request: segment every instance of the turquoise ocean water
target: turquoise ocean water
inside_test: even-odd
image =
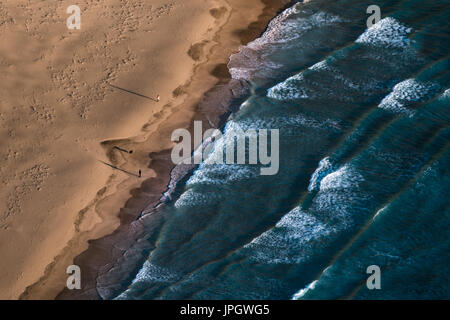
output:
[[[397,0],[373,1],[350,0],[334,1],[314,0],[308,4],[292,6],[273,20],[263,36],[244,47],[230,59],[229,67],[232,77],[253,82],[255,91],[223,129],[225,140],[236,125],[244,129],[280,129],[280,169],[276,176],[261,176],[258,165],[219,165],[201,164],[181,189],[180,193],[165,210],[165,222],[158,234],[156,244],[128,289],[118,295],[119,299],[435,299],[450,298],[450,211],[449,206],[450,166],[450,58],[450,1]],[[381,269],[381,290],[368,290],[366,268],[375,264]],[[376,4],[381,8],[381,21],[367,29],[367,6]]]

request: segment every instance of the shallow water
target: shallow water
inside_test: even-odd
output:
[[[154,249],[129,288],[119,295],[119,299],[311,299],[353,298],[358,299],[450,299],[449,252],[450,246],[449,175],[450,153],[449,28],[450,1],[313,1],[308,4],[289,8],[273,21],[264,35],[248,45],[231,58],[229,68],[233,78],[251,80],[256,90],[224,128],[224,140],[228,137],[234,125],[247,129],[280,129],[280,167],[277,176],[259,175],[260,165],[213,165],[207,161],[199,166],[185,185],[181,193],[164,212],[165,220]],[[381,290],[368,290],[365,284],[368,277],[366,270],[372,264],[381,268]],[[377,3],[382,11],[382,20],[368,30],[366,8]]]

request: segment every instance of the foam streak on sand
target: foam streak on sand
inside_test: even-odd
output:
[[[0,5],[0,33],[0,79],[3,84],[0,90],[0,135],[2,141],[0,175],[4,187],[0,199],[0,253],[3,257],[0,263],[0,298],[54,298],[65,285],[67,266],[74,263],[74,257],[85,251],[75,262],[82,265],[103,260],[114,244],[94,254],[88,249],[88,240],[100,239],[135,220],[151,205],[158,203],[169,182],[172,165],[170,161],[170,133],[177,128],[189,128],[195,119],[217,125],[220,116],[228,110],[210,101],[215,110],[208,109],[208,100],[228,101],[242,89],[239,80],[224,90],[225,98],[214,94],[214,85],[226,85],[230,77],[225,67],[229,57],[239,46],[258,37],[272,17],[290,1],[228,0],[185,1],[180,0],[130,1],[109,0],[96,3],[81,0],[78,4],[82,12],[82,30],[66,29],[66,6],[59,2],[34,2],[20,0]],[[96,160],[103,160],[128,172],[137,172],[142,169],[142,179],[111,168]],[[98,297],[92,283],[85,283],[86,297]],[[96,270],[91,274],[84,268],[84,281],[95,281]],[[133,150],[133,154],[122,154],[116,147]],[[158,97],[162,97],[159,103],[142,97]]]

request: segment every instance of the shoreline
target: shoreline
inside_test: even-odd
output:
[[[170,160],[171,149],[161,143],[158,147],[149,147],[149,141],[154,142],[154,133],[158,132],[159,137],[170,137],[170,132],[177,128],[190,128],[194,120],[202,120],[217,125],[223,120],[233,100],[245,95],[245,85],[235,81],[231,83],[231,78],[226,67],[229,57],[238,47],[259,36],[265,29],[269,21],[290,2],[263,1],[264,7],[254,21],[247,23],[239,16],[246,11],[239,10],[239,2],[227,0],[231,12],[224,23],[217,29],[211,41],[202,41],[192,45],[187,53],[195,63],[193,72],[189,80],[176,88],[173,92],[173,97],[182,101],[164,106],[157,116],[161,120],[156,122],[148,121],[142,128],[142,134],[129,138],[104,140],[101,144],[109,162],[122,168],[134,167],[140,163],[147,163],[147,168],[144,172],[144,182],[138,183],[132,178],[119,179],[114,172],[109,178],[107,185],[99,190],[96,196],[87,207],[80,212],[74,226],[76,233],[65,248],[46,268],[44,275],[21,294],[20,299],[53,299],[56,295],[60,299],[71,299],[100,298],[96,286],[101,268],[107,265],[117,258],[117,253],[112,252],[114,247],[128,231],[133,222],[142,217],[145,210],[160,202],[162,194],[173,186],[174,176],[183,174],[174,172],[174,166]],[[85,285],[82,292],[61,291],[64,287],[67,276],[64,267],[70,264],[75,253],[75,262],[83,271],[83,281]],[[126,150],[133,150],[133,161],[123,159],[123,154],[114,149],[115,145]],[[223,6],[210,11],[212,17],[220,19],[227,13]],[[95,221],[95,217],[89,218],[88,211],[95,211],[103,222]],[[157,220],[156,215],[146,214],[145,221],[151,216],[153,220]],[[118,212],[117,208],[121,208],[119,214],[98,214],[108,212]],[[250,7],[259,0],[246,5]],[[102,229],[93,232],[96,227]]]

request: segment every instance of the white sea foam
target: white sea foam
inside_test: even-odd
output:
[[[422,101],[431,95],[437,93],[441,86],[438,83],[429,81],[421,81],[414,79],[408,79],[395,85],[391,93],[383,99],[378,107],[396,113],[406,114],[410,116],[414,114],[415,110],[409,109],[410,104]]]
[[[310,97],[305,88],[299,85],[299,82],[304,81],[304,76],[302,72],[289,78],[285,81],[278,84],[268,90],[267,96],[274,99],[281,100],[289,100],[306,99]]]
[[[310,70],[318,71],[319,70],[327,70],[328,68],[328,64],[327,60],[323,60],[319,62],[308,68]]]
[[[279,63],[271,60],[268,54],[274,46],[281,44],[285,50],[293,46],[298,46],[299,39],[305,36],[306,33],[312,30],[333,25],[345,21],[345,20],[338,16],[323,12],[319,12],[303,17],[295,17],[294,15],[301,11],[297,8],[292,7],[287,9],[281,14],[272,20],[264,34],[260,37],[247,44],[245,47],[241,47],[239,53],[231,57],[229,70],[231,75],[234,79],[251,79],[255,73],[271,73],[271,70],[278,70],[284,66]],[[236,58],[238,62],[237,66],[233,66],[233,62]],[[311,39],[309,42],[305,42],[304,46],[311,45]],[[268,78],[271,75],[267,74]]]
[[[264,233],[245,246],[250,252],[251,259],[259,262],[270,263],[298,263],[308,261],[320,247],[325,247],[336,235],[352,226],[354,222],[353,214],[355,204],[368,200],[368,196],[359,190],[359,185],[364,179],[350,164],[329,173],[320,181],[319,174],[311,180],[313,185],[320,185],[319,191],[314,198],[310,207],[305,211],[297,207],[284,216],[272,229]],[[326,158],[321,161],[321,168],[331,168],[330,161]]]
[[[302,298],[308,291],[313,290],[314,290],[316,285],[318,281],[316,280],[312,282],[307,286],[303,289],[302,289],[298,292],[292,297],[292,300],[298,300]]]
[[[333,265],[329,265],[322,271],[319,277],[304,288],[300,290],[295,294],[292,296],[291,300],[299,300],[303,298],[309,291],[314,290],[321,279],[324,275],[325,275],[332,269]]]
[[[329,227],[334,227],[338,229],[344,229],[350,227],[354,222],[354,206],[363,201],[369,200],[369,196],[348,190],[343,191],[335,190],[330,190],[328,191],[321,191],[314,197],[312,209],[318,214],[323,214],[323,219],[327,221]]]
[[[385,206],[377,211],[372,220],[374,221],[379,215],[385,211],[388,206],[387,204],[386,206]]]
[[[239,67],[229,67],[229,71],[233,79],[245,79],[247,80],[252,79],[254,74],[258,72],[264,75],[268,78],[270,77],[271,70],[277,70],[283,67],[283,65],[278,63],[273,62],[267,59],[263,61],[255,57],[250,61],[246,61],[245,66],[240,65]],[[242,48],[241,51],[242,54]]]
[[[141,282],[166,282],[166,283],[174,281],[177,278],[177,274],[165,268],[160,267],[155,265],[147,260],[136,276],[132,283]]]
[[[353,81],[347,77],[338,69],[333,67],[332,63],[336,58],[331,57],[327,59],[319,62],[310,67],[305,71],[291,77],[269,89],[267,95],[268,97],[279,100],[296,100],[314,98],[320,94],[324,95],[328,94],[324,89],[319,92],[308,87],[305,76],[308,71],[322,72],[326,71],[328,76],[332,76],[335,80],[336,85],[343,86],[346,90],[359,91],[363,89],[367,91],[370,88],[376,88],[377,82],[371,83],[360,83]],[[411,41],[407,36],[413,31],[399,22],[389,17],[381,20],[363,33],[355,42],[379,46],[383,48],[401,49],[400,51],[396,50],[391,50],[393,54],[406,54],[410,52],[411,48]],[[339,97],[340,100],[350,100],[351,97],[344,95]]]
[[[176,208],[190,207],[201,206],[205,206],[212,205],[222,200],[223,196],[216,192],[212,193],[198,192],[193,189],[189,189],[183,193],[175,203]]]
[[[335,57],[330,57],[325,60],[323,60],[319,62],[308,68],[308,70],[317,71],[326,71],[333,76],[333,78],[344,85],[350,89],[359,90],[361,90],[362,86],[361,85],[354,82],[349,79],[344,75],[342,73],[338,68],[333,67],[332,63],[337,60]]]
[[[287,8],[284,12],[270,22],[267,30],[262,37],[256,39],[248,44],[249,48],[258,49],[263,45],[269,43],[271,44],[276,43],[284,43],[298,39],[306,32],[313,29],[332,25],[344,21],[341,17],[321,11],[305,17],[293,18],[292,16],[300,12],[294,8]]]
[[[307,81],[305,78],[305,72],[322,72],[326,71],[328,72],[327,76],[331,75],[334,79],[335,85],[341,85],[347,90],[361,90],[362,87],[366,88],[369,83],[365,83],[361,85],[349,79],[338,69],[328,63],[333,59],[327,59],[313,65],[314,66],[309,67],[307,71],[303,71],[295,75],[290,77],[284,81],[279,83],[268,90],[267,96],[271,98],[283,101],[305,99],[317,97],[319,93],[324,94],[328,94],[325,89],[320,91],[309,89]],[[338,97],[342,100],[350,100],[348,97]]]
[[[277,116],[269,118],[261,119],[250,119],[237,122],[243,130],[256,129],[267,129],[280,128],[280,134],[283,135],[288,129],[288,127],[306,127],[319,129],[336,130],[342,130],[342,126],[339,121],[332,119],[315,119],[309,116],[302,114],[296,114],[298,115],[286,116]]]
[[[147,259],[132,282],[132,286],[137,283],[142,285],[142,284],[150,286],[151,284],[158,283],[172,283],[176,281],[180,276],[176,273],[166,268],[161,267],[154,264]],[[128,289],[115,298],[117,300],[129,300],[130,289]]]
[[[391,17],[388,17],[381,20],[366,30],[355,42],[385,47],[392,47],[403,48],[408,46],[411,44],[411,40],[407,36],[412,33],[412,28],[410,28],[397,21],[397,20]]]
[[[320,183],[320,190],[322,191],[332,189],[344,189],[357,188],[364,179],[361,174],[357,172],[354,168],[349,165],[345,165],[336,171],[330,173],[323,178]]]
[[[188,180],[187,185],[191,186],[197,184],[203,184],[222,185],[244,180],[248,180],[259,176],[259,172],[258,168],[245,165],[225,164],[215,164],[211,166],[207,166],[207,161],[206,164],[201,166],[198,171],[197,169],[192,177]]]
[[[326,221],[328,227],[334,227],[340,230],[347,228],[354,224],[355,207],[370,200],[370,196],[361,190],[360,185],[364,180],[363,176],[350,164],[346,164],[340,168],[327,174],[320,182],[319,189],[312,202],[310,209],[316,213],[321,215],[323,221]]]
[[[303,211],[297,207],[287,214],[276,224],[274,228],[264,233],[245,246],[245,248],[251,250],[251,259],[259,262],[270,263],[290,263],[299,262],[309,258],[313,254],[314,248],[314,243],[316,243],[331,233],[333,229],[328,227],[315,217]]]
[[[310,181],[310,183],[308,187],[308,191],[310,191],[310,192],[314,190],[319,189],[321,181],[327,174],[333,170],[333,166],[330,161],[328,156],[325,158],[321,160],[320,161],[318,167],[312,175]]]

